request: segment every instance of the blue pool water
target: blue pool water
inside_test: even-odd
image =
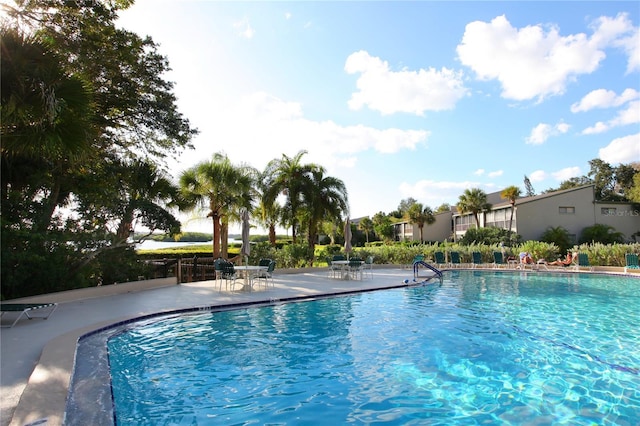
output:
[[[120,425],[159,424],[184,425],[226,424],[426,424],[435,425],[518,424],[596,424],[637,425],[640,417],[640,280],[610,276],[578,274],[503,273],[460,271],[447,273],[442,283],[311,301],[229,311],[176,316],[129,328],[108,340],[116,421]]]

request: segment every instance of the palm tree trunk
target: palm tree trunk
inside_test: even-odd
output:
[[[512,203],[511,210],[509,225],[509,244],[511,247],[511,245],[512,225],[515,207]]]
[[[277,245],[276,244],[276,235],[275,224],[270,224],[269,227],[269,236],[270,244],[273,246]]]

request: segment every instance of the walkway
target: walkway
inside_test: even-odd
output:
[[[117,322],[149,314],[172,311],[177,309],[272,300],[402,286],[407,285],[402,281],[412,278],[412,271],[406,268],[375,269],[373,279],[365,277],[362,281],[345,281],[329,279],[327,269],[315,269],[307,273],[288,274],[276,271],[274,276],[275,288],[263,289],[251,292],[235,291],[219,291],[212,281],[183,284],[132,292],[123,285],[110,287],[114,294],[59,302],[58,310],[47,320],[21,320],[12,328],[3,328],[0,332],[0,386],[1,394],[0,417],[2,426],[36,424],[50,426],[62,424],[68,387],[73,366],[76,343],[79,337],[88,332]]]

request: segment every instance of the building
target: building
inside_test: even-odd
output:
[[[516,199],[511,230],[521,236],[523,240],[539,240],[544,232],[551,227],[562,227],[568,231],[573,241],[577,242],[584,228],[599,224],[607,225],[622,233],[626,241],[633,242],[640,241],[640,210],[631,203],[595,201],[594,184],[528,197]],[[454,210],[438,214],[435,223],[423,227],[423,241],[431,241],[458,240],[468,229],[476,226],[475,217],[469,213],[460,213]],[[508,200],[502,199],[499,192],[487,194],[487,202],[492,205],[491,211],[479,214],[480,226],[508,229],[511,215],[511,206]],[[415,241],[420,239],[420,232],[417,226],[406,222],[395,224],[397,240]]]

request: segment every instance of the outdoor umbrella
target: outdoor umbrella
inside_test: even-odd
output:
[[[344,235],[345,241],[344,250],[347,255],[347,260],[349,260],[349,254],[352,250],[352,241],[351,243],[352,236],[350,219],[351,218],[347,217],[344,227]]]
[[[250,229],[249,218],[249,214],[248,210],[244,209],[241,213],[242,227],[242,232],[241,230],[242,238],[241,254],[244,258],[245,264],[248,264],[248,257],[250,254],[249,227]]]

